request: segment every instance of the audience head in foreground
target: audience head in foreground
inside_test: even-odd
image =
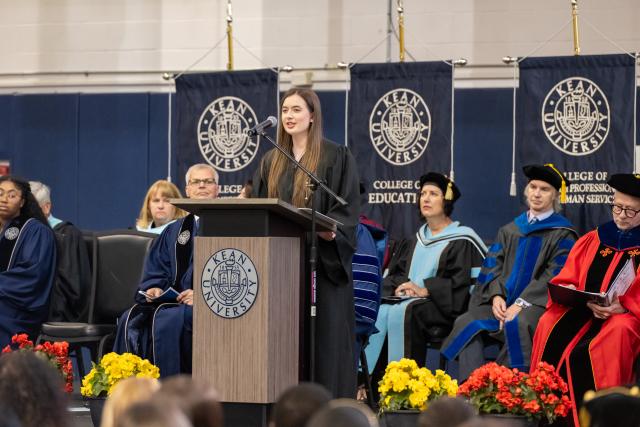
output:
[[[331,395],[327,389],[320,385],[315,383],[300,383],[284,391],[279,397],[274,407],[272,419],[271,423],[272,427],[304,427],[311,417],[331,400]]]
[[[115,427],[192,427],[187,418],[175,404],[169,404],[162,402],[146,401],[148,402],[138,402],[127,408],[115,425]]]
[[[306,427],[379,427],[378,419],[369,407],[352,399],[337,399],[330,402],[313,416]]]
[[[136,403],[148,400],[153,393],[160,388],[159,380],[152,378],[144,378],[130,377],[119,382],[115,385],[104,406],[100,427],[114,427],[127,408]]]
[[[173,403],[181,410],[194,427],[223,427],[223,414],[222,407],[219,400],[219,394],[212,386],[205,382],[195,379],[188,375],[175,375],[163,381],[161,387],[154,395],[154,399],[160,402]]]
[[[10,408],[18,418],[22,427],[64,427],[68,426],[67,411],[67,397],[63,390],[63,382],[60,373],[53,368],[51,364],[37,356],[32,352],[13,351],[0,356],[0,405]]]
[[[456,427],[476,416],[476,411],[474,407],[466,401],[460,398],[441,397],[429,404],[426,410],[421,413],[418,420],[418,427]]]
[[[585,394],[584,403],[579,413],[580,425],[583,427],[606,427],[610,426],[621,427],[635,427],[640,425],[640,389],[636,386],[630,389],[622,387],[615,387],[596,392],[590,391]]]

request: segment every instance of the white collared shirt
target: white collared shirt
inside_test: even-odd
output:
[[[551,209],[547,211],[537,215],[533,215],[531,210],[530,209],[527,213],[527,218],[529,223],[531,223],[534,218],[537,218],[537,222],[542,221],[546,219],[551,216],[554,212],[554,211],[555,210]]]

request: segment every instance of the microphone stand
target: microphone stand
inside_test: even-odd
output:
[[[343,207],[349,204],[334,192],[321,180],[312,172],[306,168],[289,153],[285,149],[280,146],[261,129],[255,132],[270,142],[273,146],[290,160],[295,165],[299,168],[309,177],[310,181],[308,185],[311,193],[311,244],[309,258],[310,274],[311,272],[310,297],[310,381],[315,382],[315,350],[316,344],[315,340],[316,328],[316,311],[317,301],[316,296],[317,284],[316,280],[317,262],[317,245],[316,222],[317,200],[315,192],[318,187],[324,191],[334,199]]]

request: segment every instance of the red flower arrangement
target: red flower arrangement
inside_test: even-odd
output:
[[[70,394],[73,390],[73,371],[72,364],[68,356],[68,350],[69,346],[67,342],[45,342],[36,346],[28,338],[28,334],[17,334],[12,337],[12,344],[5,346],[2,350],[2,354],[14,351],[32,351],[49,361],[61,374],[65,383],[64,390]]]
[[[472,373],[466,382],[459,387],[458,394],[467,398],[477,408],[480,413],[510,414],[523,416],[530,420],[539,420],[545,418],[550,424],[558,417],[566,417],[573,404],[568,396],[568,388],[566,383],[555,371],[554,366],[541,362],[534,371],[529,374],[492,363],[487,364],[479,368]]]

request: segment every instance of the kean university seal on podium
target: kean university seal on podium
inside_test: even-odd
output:
[[[237,318],[249,311],[255,302],[258,292],[259,285],[258,275],[253,262],[248,255],[238,249],[228,248],[217,251],[209,258],[204,267],[201,278],[201,285],[203,297],[213,313],[224,318]]]
[[[241,170],[251,162],[257,153],[259,145],[259,136],[256,136],[255,141],[248,136],[247,131],[257,123],[256,114],[246,101],[236,97],[227,96],[216,99],[208,105],[202,113],[198,122],[197,129],[199,148],[206,161],[218,170],[228,172]]]
[[[572,77],[559,82],[550,90],[545,99],[542,108],[542,126],[549,141],[559,150],[569,155],[580,156],[591,154],[601,147],[607,137],[610,127],[610,110],[608,101],[602,90],[591,80],[581,77]]]
[[[404,165],[412,163],[422,156],[428,144],[431,131],[431,118],[429,110],[422,97],[417,93],[408,89],[400,88],[388,92],[381,97],[376,104],[370,116],[369,127],[370,137],[374,147],[380,156],[388,162],[394,165]]]

